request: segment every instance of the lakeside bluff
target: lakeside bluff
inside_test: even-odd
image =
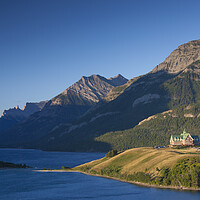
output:
[[[89,162],[78,166],[71,169],[71,171],[76,171],[85,173],[90,175],[94,175],[106,177],[141,185],[146,186],[164,188],[187,190],[200,190],[200,152],[196,149],[198,148],[190,147],[180,149],[174,148],[168,148],[154,149],[151,147],[142,147],[140,148],[136,148],[130,149],[112,156],[106,156],[100,159]]]
[[[198,145],[199,143],[199,137],[195,135],[191,135],[191,134],[186,132],[186,130],[184,130],[182,134],[178,135],[171,135],[170,141],[170,145],[173,146],[191,146]]]

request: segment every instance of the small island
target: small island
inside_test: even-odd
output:
[[[8,162],[0,161],[0,169],[13,168],[30,168],[30,167],[24,164],[16,164]]]

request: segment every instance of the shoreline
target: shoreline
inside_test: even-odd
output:
[[[122,182],[129,183],[139,186],[145,187],[149,187],[163,189],[169,189],[185,191],[200,191],[200,188],[190,188],[184,187],[170,186],[154,185],[149,184],[140,182],[129,181],[114,177],[106,176],[97,174],[93,174],[77,170],[66,170],[58,169],[56,170],[34,170],[32,171],[41,172],[70,172],[81,173],[87,175],[93,176],[106,178],[116,180]]]

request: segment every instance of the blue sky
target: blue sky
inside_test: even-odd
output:
[[[200,1],[196,0],[128,0],[0,0],[0,92],[1,96],[0,100],[0,112],[11,107],[18,105],[21,107],[27,102],[35,102],[50,99],[64,90],[83,76],[88,76],[92,74],[99,74],[108,78],[120,74],[129,79],[139,75],[147,73],[160,63],[175,49],[181,44],[196,39],[200,39],[200,14],[199,9],[200,5]]]

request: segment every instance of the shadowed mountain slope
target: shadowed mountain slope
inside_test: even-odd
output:
[[[4,131],[9,128],[10,128],[21,121],[25,120],[27,118],[34,113],[39,111],[44,107],[47,102],[48,101],[42,101],[38,103],[26,103],[25,106],[21,109],[17,106],[8,110],[4,110],[2,115],[0,119],[0,131]]]
[[[120,75],[110,79],[107,79],[101,76],[97,75],[93,75],[89,77],[83,77],[77,82],[68,88],[63,92],[57,96],[48,101],[42,110],[32,115],[27,119],[21,123],[14,127],[1,134],[1,146],[25,147],[34,145],[33,141],[34,141],[45,135],[55,127],[63,123],[69,123],[83,115],[85,112],[104,98],[107,93],[116,86],[126,83],[128,81]]]

